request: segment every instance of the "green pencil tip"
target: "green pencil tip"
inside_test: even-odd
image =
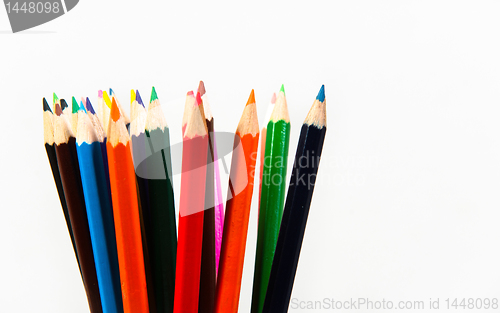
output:
[[[150,101],[150,103],[153,102],[153,101],[158,99],[156,91],[154,86],[153,85],[152,89]]]
[[[282,84],[280,91],[281,93],[282,91],[285,95],[284,84]]]
[[[79,109],[79,105],[75,98],[76,97],[72,97],[72,113],[77,113]]]
[[[55,93],[53,93],[53,105],[55,105],[55,104],[59,99]]]

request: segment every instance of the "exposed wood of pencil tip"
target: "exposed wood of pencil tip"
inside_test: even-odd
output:
[[[130,136],[134,136],[138,137],[145,132],[145,127],[146,123],[147,113],[143,103],[142,104],[142,99],[138,90],[136,90],[135,94],[135,98],[131,105],[131,113],[134,115],[131,115],[130,132]]]
[[[54,127],[53,123],[54,115],[50,109],[47,102],[45,98],[43,98],[43,110],[44,108],[43,117],[44,139],[44,143],[51,145],[54,143]]]
[[[79,110],[77,114],[78,114],[77,135],[76,139],[79,146],[80,145],[85,142],[88,144],[90,144],[94,142],[99,141],[96,132],[92,123],[88,115],[83,110]]]
[[[60,103],[56,103],[55,109],[56,113],[56,116],[54,116],[54,140],[55,144],[60,145],[58,144],[68,143],[69,139],[74,136],[71,130],[71,126],[70,126],[68,121],[62,114],[62,110],[59,104]]]
[[[320,91],[309,112],[305,119],[304,124],[313,125],[320,129],[326,126],[326,101],[324,93],[324,84],[320,90]]]
[[[284,91],[284,87],[282,85],[282,89],[279,93],[276,99],[276,101],[272,112],[270,117],[270,121],[275,122],[280,121],[278,120],[283,120],[288,123],[290,121],[287,103]]]
[[[196,100],[192,91],[189,91],[186,96],[186,99],[185,103],[183,116],[182,120],[182,124],[183,128],[187,123],[189,118],[190,113],[192,112],[192,108],[195,104]]]
[[[104,130],[103,125],[96,114],[88,97],[87,96],[86,101],[87,114],[94,128],[98,141],[102,143],[106,138],[106,134]]]
[[[108,142],[110,142],[111,146],[114,147],[120,143],[126,145],[129,140],[129,135],[125,125],[125,122],[118,109],[115,99],[113,98],[110,116],[109,118],[108,133]]]
[[[148,108],[145,129],[150,132],[155,129],[164,129],[168,127],[165,117],[162,110],[160,102],[158,98],[154,87],[153,86],[151,101]]]
[[[250,95],[245,107],[238,125],[236,131],[241,137],[247,134],[251,134],[254,138],[259,132],[259,129],[255,99],[254,94],[253,88]]]
[[[196,104],[192,106],[187,108],[190,112],[187,112],[188,118],[186,124],[186,128],[183,137],[192,138],[196,136],[203,136],[207,135],[207,128],[206,123],[203,112],[202,113],[203,108],[201,104],[197,100],[197,106]]]

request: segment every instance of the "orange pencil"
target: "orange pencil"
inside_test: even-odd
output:
[[[215,312],[223,313],[238,312],[239,299],[245,251],[250,209],[254,184],[255,168],[259,138],[259,130],[254,93],[252,89],[236,131],[233,150],[228,193],[228,200],[226,204],[226,208],[217,286],[215,305]]]
[[[120,113],[114,98],[113,97],[108,129],[108,139],[106,144],[107,150],[110,181],[117,247],[124,313],[149,313],[145,274],[143,252],[136,186],[135,174],[130,147],[130,138],[123,118]]]

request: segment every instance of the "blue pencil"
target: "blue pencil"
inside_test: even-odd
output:
[[[102,128],[95,128],[81,103],[78,114],[77,150],[87,214],[94,258],[98,280],[98,284],[104,313],[119,313],[123,312],[117,252],[115,235],[111,200],[109,196],[105,174],[107,170],[104,165],[101,149],[103,134],[98,134],[96,130],[102,132]]]

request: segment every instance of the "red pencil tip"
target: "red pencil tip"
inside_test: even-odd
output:
[[[194,95],[193,91],[189,91],[188,93],[187,91],[187,96],[194,96]]]
[[[273,95],[271,101],[272,104],[275,104],[276,100],[276,93],[273,93]]]
[[[118,120],[120,117],[120,113],[117,105],[116,102],[115,98],[113,96],[112,102],[111,113],[111,117],[114,122],[118,121]]]
[[[202,102],[201,96],[199,91],[198,93],[197,91],[196,100],[196,104],[199,106]]]
[[[55,106],[55,112],[57,116],[61,116],[61,114],[63,114],[61,107],[59,103],[56,103]]]
[[[246,104],[246,105],[253,104],[255,103],[254,90],[252,89],[251,93]]]

